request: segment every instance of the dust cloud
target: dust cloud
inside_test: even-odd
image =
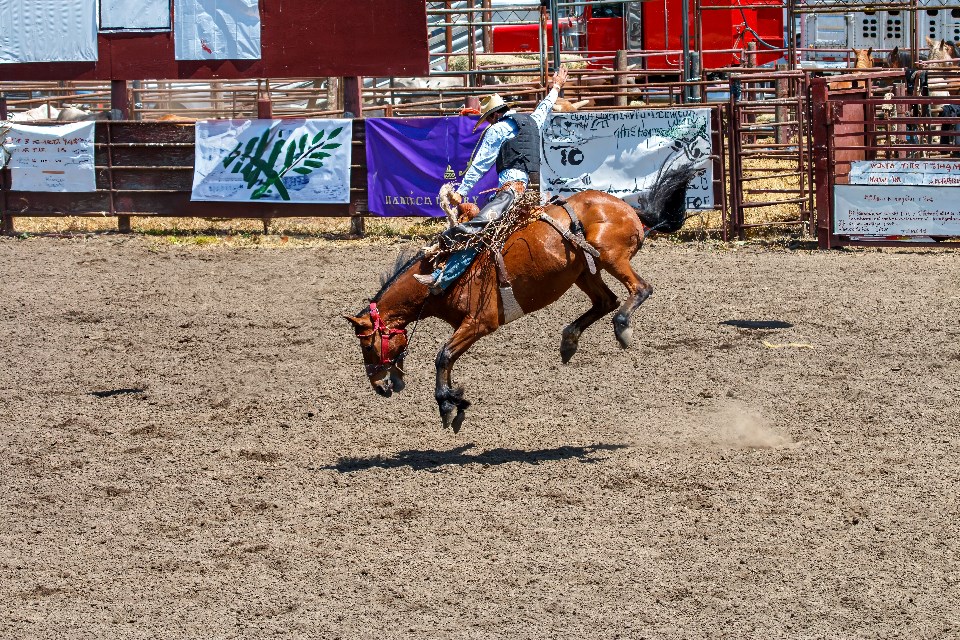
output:
[[[765,449],[787,447],[795,444],[790,437],[773,427],[760,411],[741,402],[727,401],[704,413],[691,434],[691,441],[700,444],[707,444],[725,448]]]

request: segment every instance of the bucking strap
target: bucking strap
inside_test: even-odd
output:
[[[547,222],[567,240],[581,248],[587,253],[594,257],[599,257],[600,253],[580,235],[575,235],[561,223],[545,213],[541,213],[539,219]]]
[[[548,204],[560,206],[566,211],[571,219],[571,226],[570,231],[574,234],[583,235],[583,228],[573,208],[567,200],[558,195],[552,197]]]

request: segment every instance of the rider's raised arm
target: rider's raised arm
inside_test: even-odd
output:
[[[553,79],[551,88],[544,100],[540,102],[534,111],[531,115],[538,127],[542,129],[546,121],[547,117],[553,108],[559,96],[559,92],[567,80],[568,72],[565,65],[561,65]]]
[[[531,116],[536,123],[538,127],[542,129],[550,112],[551,112],[559,96],[559,88],[553,87],[545,98],[538,105]]]
[[[477,182],[493,165],[496,160],[501,146],[510,130],[509,126],[504,123],[497,123],[487,128],[484,133],[482,142],[473,157],[460,186],[456,192],[465,197]]]

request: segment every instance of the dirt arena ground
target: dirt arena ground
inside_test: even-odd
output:
[[[822,252],[656,241],[634,261],[657,291],[635,316],[635,347],[621,352],[606,319],[587,332],[571,365],[560,365],[559,330],[587,306],[579,291],[479,342],[456,370],[474,405],[459,436],[440,429],[433,394],[433,359],[449,329],[434,320],[422,324],[411,348],[407,391],[388,400],[374,395],[362,374],[357,346],[340,314],[358,311],[401,245],[321,242],[310,246],[176,246],[145,237],[96,236],[76,239],[0,239],[0,336],[0,637],[7,638],[741,638],[955,638],[960,636],[960,254],[943,252],[875,251]],[[779,321],[781,329],[743,329],[741,321]]]

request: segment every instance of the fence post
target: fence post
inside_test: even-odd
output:
[[[729,79],[729,103],[728,120],[729,142],[729,165],[728,169],[729,181],[729,207],[725,214],[727,218],[724,225],[724,240],[728,239],[731,235],[736,234],[739,239],[743,239],[744,231],[740,219],[741,210],[740,205],[741,194],[740,167],[740,114],[738,103],[742,97],[742,87],[741,76],[732,73]]]
[[[120,119],[125,120],[129,118],[129,108],[130,106],[127,81],[123,80],[111,80],[111,111],[115,113],[119,112]],[[119,233],[131,233],[131,217],[128,215],[117,215]],[[111,208],[114,209],[113,177],[113,172],[112,161],[108,169],[111,192],[110,196]],[[112,128],[107,124],[108,138],[107,142],[108,150],[108,158],[111,154],[112,136],[111,132]],[[115,214],[115,210],[110,213]]]
[[[790,129],[782,123],[789,121],[789,107],[785,104],[780,104],[780,101],[786,101],[789,97],[789,84],[787,78],[777,78],[776,83],[776,98],[778,102],[776,109],[776,129],[775,140],[777,144],[789,143],[791,139]],[[785,70],[786,65],[778,64],[776,69],[781,72]]]
[[[352,113],[352,117],[359,118],[363,118],[362,109],[363,111],[362,88],[363,85],[361,77],[343,77],[342,85],[343,87],[343,102],[344,112]]]
[[[818,248],[823,249],[831,249],[831,188],[832,182],[830,174],[831,169],[829,161],[829,129],[828,90],[826,78],[813,78],[811,85],[813,148],[813,159],[815,172]]]
[[[626,85],[626,77],[620,73],[615,74],[616,95],[616,106],[621,107],[626,107],[629,103],[629,98],[621,85]],[[618,50],[616,53],[614,68],[616,72],[622,72],[626,71],[628,67],[628,59],[626,50]]]
[[[906,143],[908,137],[904,137],[899,135],[900,130],[907,130],[907,126],[900,124],[894,124],[893,127],[895,134],[893,137],[893,145],[900,145]],[[905,118],[909,112],[909,106],[903,103],[898,102],[895,107],[895,117],[898,119]],[[894,95],[898,98],[903,98],[907,96],[906,83],[894,83]],[[903,159],[909,156],[906,151],[898,150],[894,152],[894,158]]]

